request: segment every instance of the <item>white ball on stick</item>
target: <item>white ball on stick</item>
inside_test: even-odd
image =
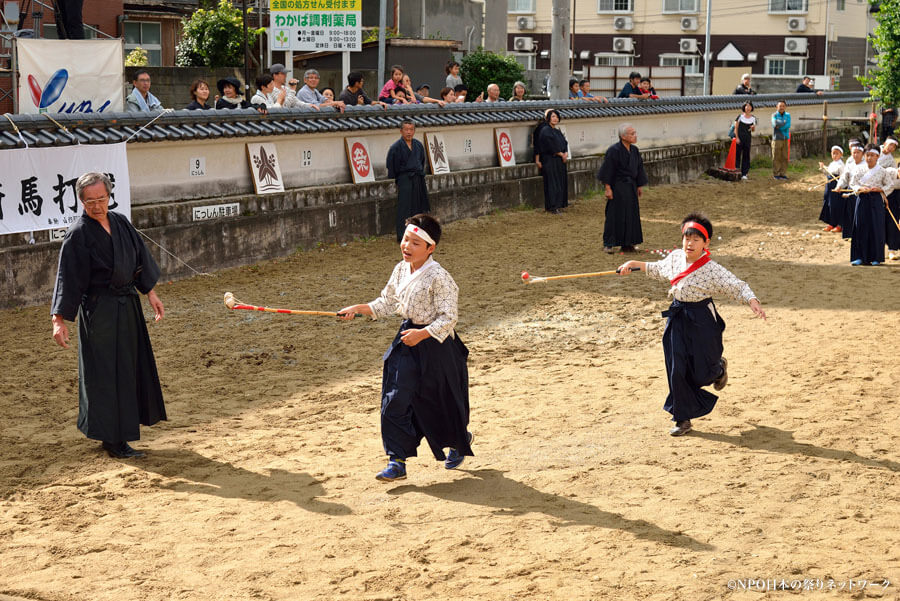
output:
[[[224,303],[229,309],[233,309],[236,303],[234,296],[231,292],[226,292],[224,295]]]

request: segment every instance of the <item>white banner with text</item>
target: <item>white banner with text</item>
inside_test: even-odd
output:
[[[0,150],[0,234],[5,234],[66,228],[80,216],[82,208],[75,191],[75,183],[82,174],[89,172],[104,172],[113,183],[113,192],[110,199],[110,209],[131,218],[130,184],[125,142],[109,145],[80,145],[60,147]]]

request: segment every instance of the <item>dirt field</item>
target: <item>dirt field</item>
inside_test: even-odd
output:
[[[785,591],[742,592],[752,578],[821,589],[795,592],[801,598],[900,598],[900,368],[900,265],[852,268],[848,242],[819,230],[820,192],[807,189],[819,180],[808,163],[786,183],[775,183],[762,168],[751,173],[751,182],[732,184],[708,180],[647,190],[642,203],[645,249],[670,248],[679,242],[678,223],[688,210],[703,209],[714,222],[713,257],[751,284],[770,317],[755,320],[747,307],[719,299],[731,376],[715,411],[684,438],[670,438],[661,342],[667,287],[640,274],[523,286],[520,271],[543,275],[612,269],[625,259],[601,253],[602,200],[577,200],[562,218],[527,209],[449,224],[436,257],[460,285],[459,334],[469,346],[474,457],[450,473],[422,447],[405,481],[385,486],[373,477],[384,464],[378,425],[381,358],[400,320],[346,322],[228,310],[221,303],[225,290],[254,305],[333,310],[376,297],[400,255],[390,237],[297,253],[286,259],[158,286],[168,316],[150,327],[171,420],[142,430],[146,460],[113,461],[77,431],[76,353],[53,345],[47,306],[0,312],[0,346],[7,361],[0,382],[0,596],[46,600],[378,600],[663,599],[782,598]]]

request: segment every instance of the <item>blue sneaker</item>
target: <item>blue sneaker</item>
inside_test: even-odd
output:
[[[406,474],[405,461],[391,459],[388,464],[387,467],[376,475],[377,480],[385,482],[393,482],[391,481],[406,479]]]
[[[465,456],[459,454],[457,450],[451,447],[445,461],[445,469],[454,469],[458,467],[463,463]],[[468,441],[470,446],[474,440],[474,436],[470,431],[468,434]]]
[[[862,264],[862,260],[861,259],[858,259],[851,261],[851,265],[855,266],[859,266]]]
[[[880,262],[876,261],[872,261],[871,264],[872,266],[876,266],[880,265]]]

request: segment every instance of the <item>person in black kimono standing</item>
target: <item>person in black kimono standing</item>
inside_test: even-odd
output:
[[[545,211],[555,214],[560,214],[563,208],[568,207],[568,179],[567,175],[568,145],[566,138],[558,127],[560,119],[559,113],[554,109],[548,109],[545,113],[545,121],[547,125],[540,130],[537,149],[540,159],[539,165],[543,178],[544,185]]]
[[[90,439],[102,441],[102,447],[111,457],[122,458],[144,457],[144,453],[133,449],[127,442],[140,439],[140,424],[149,426],[167,418],[156,366],[138,292],[146,294],[158,322],[164,316],[164,307],[154,289],[161,271],[128,218],[108,210],[112,186],[108,177],[101,173],[86,173],[76,181],[76,191],[84,209],[79,219],[69,228],[62,243],[51,309],[54,341],[68,349],[69,335],[65,320],[74,321],[77,313],[79,324],[78,364],[79,368],[79,402],[78,429]]]
[[[421,142],[414,139],[415,125],[411,120],[404,120],[401,124],[401,139],[395,142],[388,151],[386,162],[389,177],[395,180],[398,194],[396,222],[397,242],[401,241],[406,228],[406,219],[417,214],[430,212],[430,208],[425,180],[425,149]]]
[[[642,189],[648,182],[639,149],[634,145],[637,140],[636,130],[630,123],[624,123],[618,127],[619,141],[608,148],[597,177],[604,185],[607,200],[603,238],[604,251],[612,254],[614,246],[621,246],[622,252],[634,252],[637,245],[643,242],[639,208],[639,199],[642,194]]]

